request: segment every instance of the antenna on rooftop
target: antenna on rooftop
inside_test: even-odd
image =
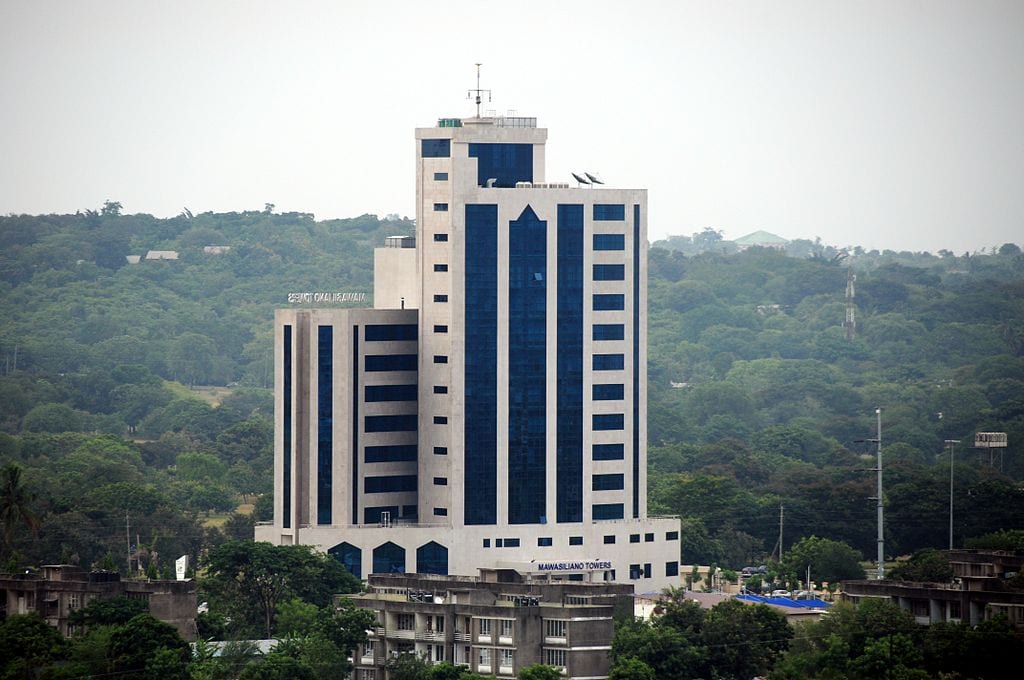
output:
[[[476,88],[468,90],[467,98],[474,98],[474,94],[475,92],[476,117],[480,119],[480,106],[482,102],[482,94],[486,92],[488,96],[487,102],[491,101],[491,89],[480,89],[480,71],[481,63],[476,63]]]

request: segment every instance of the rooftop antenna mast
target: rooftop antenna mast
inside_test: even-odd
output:
[[[480,119],[480,106],[482,102],[482,94],[487,93],[487,101],[491,102],[491,89],[480,89],[480,71],[481,63],[476,63],[476,88],[468,91],[467,98],[474,98],[475,94],[476,113],[476,117]]]

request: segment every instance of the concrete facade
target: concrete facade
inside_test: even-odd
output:
[[[256,538],[277,543],[313,544],[339,558],[357,576],[388,571],[474,575],[478,568],[511,568],[552,578],[636,583],[644,591],[679,584],[679,520],[647,517],[646,478],[646,190],[572,187],[544,182],[545,131],[529,118],[440,120],[438,127],[417,129],[417,232],[414,240],[391,237],[375,254],[375,310],[280,309],[275,318],[275,523],[257,526]],[[323,377],[322,328],[331,328],[330,377]]]
[[[1007,575],[1019,573],[1024,566],[1024,555],[992,551],[954,550],[948,552],[954,577],[950,583],[913,582],[886,580],[843,581],[843,599],[856,602],[864,598],[886,598],[913,614],[918,623],[925,625],[938,622],[961,622],[975,625],[996,615],[1003,615],[1015,626],[1024,627],[1024,591],[1011,587],[1006,583]]]
[[[374,612],[377,621],[366,644],[359,647],[353,657],[356,680],[386,680],[385,662],[401,653],[415,653],[432,663],[444,661],[469,666],[470,670],[484,675],[511,678],[528,665],[542,663],[559,667],[567,678],[594,679],[606,677],[610,664],[609,653],[613,634],[613,613],[631,612],[632,587],[624,584],[535,583],[519,579],[503,581],[435,576],[388,576],[371,576],[367,592],[348,596],[360,607]],[[491,572],[491,576],[511,574],[515,572]]]
[[[87,572],[75,565],[48,565],[42,567],[40,573],[12,574],[0,574],[0,602],[4,607],[3,616],[36,612],[65,636],[70,636],[76,632],[68,621],[72,613],[86,606],[94,599],[110,599],[122,596],[146,601],[151,616],[175,627],[184,640],[196,640],[196,585],[195,581],[155,580],[121,580],[116,572]]]

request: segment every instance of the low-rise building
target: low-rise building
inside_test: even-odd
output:
[[[1015,626],[1024,626],[1024,590],[1012,587],[1006,580],[1019,573],[1024,564],[1024,555],[1000,551],[954,550],[948,552],[954,580],[945,583],[897,581],[893,580],[860,580],[843,582],[843,599],[856,602],[864,598],[887,598],[913,614],[918,623],[927,624],[944,621],[963,622],[975,625],[994,616],[1003,615]]]
[[[523,667],[538,663],[560,667],[567,678],[606,678],[609,668],[614,614],[632,615],[633,585],[628,584],[535,580],[508,569],[481,570],[481,578],[415,574],[373,574],[368,579],[368,592],[349,596],[359,607],[373,611],[377,620],[367,642],[354,652],[355,680],[387,680],[386,661],[403,653],[414,653],[432,663],[445,661],[465,666],[480,674],[513,679]]]
[[[10,615],[37,612],[64,635],[69,636],[76,632],[69,620],[73,612],[86,606],[94,599],[110,599],[121,596],[145,601],[152,616],[174,626],[185,640],[194,640],[197,634],[196,623],[196,583],[191,580],[121,580],[119,573],[102,571],[87,572],[77,565],[45,565],[41,570],[18,574],[0,574],[0,621]]]

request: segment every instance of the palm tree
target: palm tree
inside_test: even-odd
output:
[[[9,463],[0,470],[0,520],[3,526],[4,543],[8,548],[12,547],[15,530],[18,525],[24,525],[32,531],[33,535],[37,534],[39,524],[38,519],[32,511],[30,507],[34,497],[22,482],[22,468],[14,463]]]

